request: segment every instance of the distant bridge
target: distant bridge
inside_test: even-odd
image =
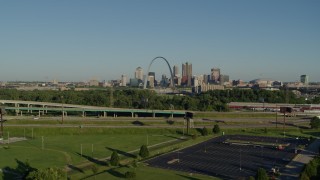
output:
[[[139,109],[113,108],[94,106],[79,105],[59,103],[42,102],[32,101],[8,100],[0,100],[0,105],[3,106],[7,110],[16,112],[16,115],[23,115],[23,113],[32,113],[37,112],[39,116],[47,114],[49,112],[60,112],[66,117],[68,112],[82,112],[82,116],[85,117],[88,112],[95,112],[104,117],[112,116],[114,117],[118,117],[118,115],[125,116],[133,117],[131,118],[138,117],[154,117],[161,116],[180,117],[184,116],[186,112],[177,110],[161,110]]]

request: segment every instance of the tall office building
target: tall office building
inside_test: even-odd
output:
[[[304,85],[308,85],[309,83],[309,76],[307,75],[302,75],[300,76],[300,80]]]
[[[179,71],[178,66],[174,65],[173,68],[173,75],[174,77],[178,77],[179,75]]]
[[[155,86],[155,72],[149,72],[148,77],[149,87],[154,88]]]
[[[182,83],[188,85],[186,86],[191,86],[192,74],[192,64],[190,64],[187,62],[184,64],[182,64]]]
[[[227,75],[220,75],[220,85],[224,85],[224,84],[229,82],[229,76]]]
[[[121,82],[120,86],[126,86],[127,84],[127,76],[123,74],[121,77]]]
[[[216,82],[220,81],[220,69],[218,68],[212,68],[211,71],[211,81]]]
[[[135,79],[143,80],[143,69],[141,67],[137,67],[139,68],[136,68],[135,75]]]

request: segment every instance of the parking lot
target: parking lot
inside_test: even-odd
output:
[[[258,168],[261,167],[269,171],[275,167],[279,168],[280,173],[284,167],[295,155],[295,149],[297,149],[299,145],[306,145],[309,141],[305,139],[282,138],[250,136],[238,135],[229,135],[227,136],[221,136],[193,146],[148,160],[146,163],[153,167],[183,171],[191,173],[196,173],[219,177],[226,179],[236,179],[244,177],[255,176]],[[284,145],[284,149],[280,150],[277,145],[282,144]]]

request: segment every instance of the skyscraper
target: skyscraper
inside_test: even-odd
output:
[[[213,82],[217,82],[220,81],[220,69],[218,68],[212,68],[211,71],[211,79]]]
[[[155,86],[155,72],[149,72],[148,77],[149,87],[154,88]]]
[[[143,69],[141,67],[137,67],[135,73],[135,79],[143,80]]]
[[[300,80],[304,85],[308,85],[309,83],[309,76],[307,75],[302,75],[300,76]]]
[[[179,75],[179,71],[178,66],[174,65],[173,68],[173,73],[174,77],[178,77]]]
[[[182,64],[182,84],[186,84],[187,86],[191,86],[192,72],[192,64],[190,64],[187,62],[184,64]]]
[[[127,84],[127,77],[124,73],[121,77],[121,82],[120,86],[126,86]]]

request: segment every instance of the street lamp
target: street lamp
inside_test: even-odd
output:
[[[62,120],[61,118],[62,121],[62,125],[64,122],[64,109],[63,98],[65,97],[61,96],[61,101],[62,105],[61,103],[62,111]]]
[[[241,148],[240,150],[240,169],[239,167],[240,171],[242,170],[241,163]]]
[[[1,108],[0,111],[0,116],[1,130],[1,138],[3,138],[3,123],[7,120],[3,120],[3,116],[6,112],[5,113],[5,108]]]

